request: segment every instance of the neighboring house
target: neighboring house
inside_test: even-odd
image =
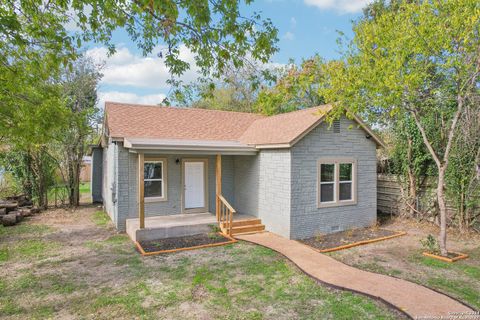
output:
[[[327,105],[268,117],[256,114],[187,108],[147,106],[107,102],[105,106],[104,134],[101,145],[93,149],[92,190],[94,200],[103,200],[104,207],[118,230],[125,231],[128,218],[143,222],[143,214],[147,217],[206,212],[215,212],[219,199],[217,193],[236,210],[236,214],[259,217],[267,230],[291,239],[299,239],[356,227],[369,226],[376,223],[376,149],[383,143],[358,117],[352,120],[343,117],[330,125],[323,120],[332,107]]]

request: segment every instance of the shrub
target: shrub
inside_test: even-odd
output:
[[[424,249],[429,253],[438,255],[439,253],[440,255],[440,248],[439,244],[437,240],[433,235],[429,234],[426,238],[427,239],[420,240],[421,243]]]

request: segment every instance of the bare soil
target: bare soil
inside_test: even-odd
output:
[[[343,250],[329,253],[329,255],[349,265],[365,270],[397,277],[418,283],[442,292],[458,299],[477,309],[480,309],[480,235],[476,233],[462,233],[456,230],[448,230],[447,245],[448,251],[468,254],[470,258],[450,263],[423,256],[424,249],[419,240],[423,240],[430,234],[437,238],[439,231],[438,227],[430,223],[398,218],[383,219],[381,228],[393,231],[406,231],[407,235]]]
[[[223,243],[231,241],[231,240],[219,234],[213,233],[204,233],[190,236],[168,238],[149,241],[141,241],[140,244],[145,252],[155,252],[159,251],[176,249],[187,248],[204,245],[212,244]]]
[[[320,235],[299,241],[305,244],[320,250],[330,249],[346,245],[352,244],[358,242],[367,240],[371,240],[394,235],[397,233],[391,230],[383,229],[373,227],[371,228],[358,228],[324,235]]]

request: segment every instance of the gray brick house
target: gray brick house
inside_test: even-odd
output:
[[[236,233],[266,230],[291,239],[307,238],[319,233],[327,233],[371,225],[376,222],[376,148],[382,145],[381,141],[357,116],[350,119],[345,116],[329,124],[323,120],[332,107],[327,105],[269,117],[254,114],[186,108],[147,106],[107,102],[105,108],[104,134],[100,145],[94,148],[92,154],[92,195],[94,200],[101,202],[119,231],[132,231],[131,238],[138,238],[143,230],[161,229],[163,224],[171,227],[176,232],[164,231],[159,237],[198,232],[201,228],[193,227],[193,221],[199,225],[216,222]],[[228,221],[229,213],[234,219]]]

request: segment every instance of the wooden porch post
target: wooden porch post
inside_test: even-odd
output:
[[[140,229],[146,228],[145,227],[145,222],[144,201],[144,154],[139,152],[138,157],[138,186],[139,186],[138,190],[139,190],[138,194],[139,200],[138,198],[139,208],[139,217]]]
[[[222,162],[221,154],[217,154],[216,159],[216,213],[217,221],[219,221],[220,217],[220,202],[219,197],[222,193],[222,165],[221,160]]]

